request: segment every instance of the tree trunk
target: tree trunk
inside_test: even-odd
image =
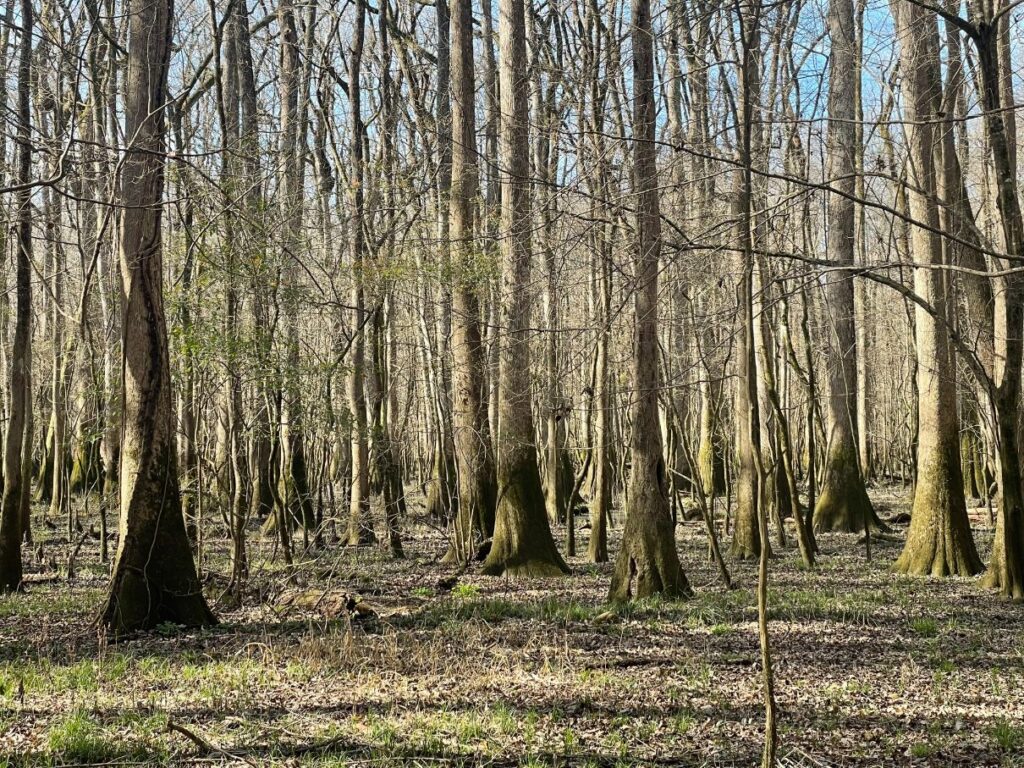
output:
[[[370,512],[369,485],[369,460],[367,436],[368,427],[364,381],[366,375],[365,364],[365,329],[367,318],[364,303],[364,179],[365,173],[363,153],[364,129],[361,108],[361,70],[365,31],[365,5],[363,0],[356,0],[356,14],[349,68],[349,93],[353,135],[351,142],[351,250],[353,326],[354,340],[350,349],[351,357],[348,385],[349,407],[353,417],[352,428],[352,478],[347,542],[351,546],[367,545],[375,541]]]
[[[994,403],[1000,498],[992,555],[984,583],[1016,601],[1024,600],[1024,496],[1020,466],[1019,420],[1020,412],[1024,314],[1024,277],[1012,268],[1018,264],[1014,259],[996,259],[996,267],[1011,273],[996,280],[995,347]],[[1011,74],[1009,68],[1008,15],[1004,14],[998,23],[993,23],[979,8],[979,22],[974,36],[982,78],[982,91],[987,143],[995,171],[997,199],[1005,250],[1017,259],[1024,253],[1024,227],[1016,179],[1016,145]]]
[[[658,366],[658,267],[661,245],[660,220],[655,140],[654,58],[650,0],[632,0],[632,31],[634,87],[633,98],[633,158],[634,192],[637,201],[635,266],[633,376],[634,393],[631,472],[622,545],[617,557],[609,594],[611,600],[621,601],[660,593],[670,597],[687,597],[692,592],[679,562],[667,493],[667,481],[658,411],[659,373]]]
[[[453,281],[453,409],[455,455],[457,463],[459,502],[452,544],[447,559],[461,563],[467,562],[475,552],[474,539],[488,536],[488,520],[493,520],[495,500],[494,466],[490,456],[490,440],[485,428],[484,352],[479,320],[480,308],[478,288],[482,283],[474,273],[475,245],[473,238],[474,215],[479,175],[476,150],[475,85],[473,57],[472,5],[470,0],[452,0],[450,27],[453,141],[452,150],[449,233]]]
[[[497,462],[498,496],[493,544],[482,570],[489,575],[552,576],[569,572],[555,544],[547,517],[537,461],[530,386],[530,293],[531,229],[527,110],[528,86],[525,70],[526,58],[524,0],[499,0],[500,85],[501,100],[500,165],[502,169],[502,341],[499,372],[500,426]]]
[[[16,298],[16,315],[13,345],[9,361],[10,372],[10,406],[4,443],[3,470],[3,494],[0,500],[0,593],[20,590],[22,583],[21,541],[22,537],[22,497],[30,477],[24,473],[23,451],[26,442],[26,429],[31,407],[31,318],[32,190],[28,185],[31,178],[31,104],[30,93],[33,17],[32,0],[21,0],[21,23],[22,27],[18,64],[17,183],[25,186],[14,196],[17,209]]]
[[[760,453],[761,433],[757,419],[753,431],[747,414],[758,408],[758,395],[756,355],[736,355],[735,429],[736,433],[735,521],[730,551],[733,556],[742,559],[758,558],[763,544],[759,531],[758,510],[765,480],[763,469],[756,460],[755,453]],[[738,274],[746,274],[755,206],[753,185],[745,182],[744,173],[737,171],[733,203]],[[754,54],[744,63],[743,83],[749,98],[750,122],[757,127],[749,132],[750,152],[746,163],[760,157],[759,147],[761,134],[760,117],[761,66],[759,54]],[[753,285],[747,286],[742,276],[737,286],[737,305],[740,323],[737,346],[741,350],[756,347],[755,326],[741,321],[747,302],[754,302]],[[743,11],[751,25],[749,33],[744,32],[744,41],[751,51],[760,51],[760,25],[752,22],[752,16]]]
[[[279,505],[283,505],[279,521],[285,522],[287,528],[300,523],[307,532],[315,524],[309,488],[303,409],[302,384],[298,379],[300,358],[298,332],[298,263],[303,210],[303,161],[300,155],[303,110],[300,102],[306,98],[300,64],[299,45],[294,8],[290,0],[284,0],[278,10],[282,47],[280,81],[281,102],[282,166],[280,198],[282,207],[281,251],[283,282],[290,289],[284,297],[286,329],[285,349],[286,355],[282,387],[282,423],[280,441],[281,473],[279,479]]]
[[[909,138],[908,191],[910,212],[913,219],[931,228],[911,227],[911,248],[914,263],[923,265],[914,269],[914,291],[934,309],[934,316],[919,305],[915,305],[915,335],[918,358],[917,380],[919,420],[917,458],[917,478],[911,525],[904,548],[894,567],[902,573],[941,575],[971,575],[981,570],[981,563],[974,546],[967,515],[959,457],[959,429],[956,404],[955,367],[947,322],[947,285],[940,267],[944,263],[941,239],[935,233],[939,226],[934,125],[929,121],[939,110],[941,87],[938,52],[938,34],[934,14],[909,3],[894,2],[893,7],[901,48],[902,86]]]
[[[867,495],[859,461],[856,430],[857,420],[857,354],[853,276],[848,272],[832,272],[825,287],[829,327],[828,391],[829,437],[822,484],[814,513],[814,526],[817,531],[862,531],[867,524],[872,530],[884,529]],[[855,96],[857,55],[853,0],[831,0],[828,15],[829,36],[831,43],[828,110],[827,171],[829,183],[839,191],[828,196],[828,253],[830,260],[840,267],[852,266],[854,262],[856,224],[855,220],[856,154]]]
[[[120,473],[120,540],[114,564],[109,597],[101,619],[104,626],[116,634],[152,627],[165,622],[194,626],[216,623],[203,597],[183,521],[174,442],[175,429],[166,328],[163,306],[161,212],[164,175],[164,119],[171,38],[172,3],[130,0],[126,10],[129,26],[124,134],[131,142],[125,152],[121,178],[121,219],[119,242],[124,301],[122,344],[123,412],[124,418]]]

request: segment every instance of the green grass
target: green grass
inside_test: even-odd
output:
[[[475,592],[470,591],[458,600],[441,602],[431,605],[425,610],[406,619],[397,619],[396,624],[411,624],[421,628],[436,628],[446,625],[462,624],[468,620],[476,620],[493,623],[511,620],[533,620],[551,622],[564,626],[573,623],[590,622],[604,610],[601,606],[593,606],[570,600],[564,600],[554,597],[524,602],[501,598],[489,598],[477,596]]]
[[[46,735],[47,750],[63,763],[77,764],[86,763],[99,763],[130,759],[154,764],[166,761],[167,755],[163,748],[147,745],[153,734],[161,731],[166,722],[161,718],[130,713],[122,714],[118,721],[117,735],[110,734],[96,717],[80,707],[49,726]],[[123,738],[126,730],[130,735],[129,739]]]
[[[922,637],[936,637],[938,634],[938,624],[934,619],[925,617],[918,617],[910,620],[910,627],[915,634]]]
[[[490,709],[490,718],[499,733],[506,736],[515,733],[518,727],[516,717],[514,712],[505,702],[500,702]]]
[[[675,733],[679,735],[686,735],[693,727],[695,723],[693,716],[688,713],[681,713],[674,716],[672,720],[672,728]]]
[[[989,728],[989,734],[995,744],[1002,750],[1008,752],[1018,752],[1024,749],[1024,725],[1016,724],[1004,719],[1000,719],[993,725]]]
[[[62,614],[79,615],[94,610],[106,593],[100,588],[79,589],[55,594],[39,588],[31,588],[22,593],[0,597],[0,619],[17,618],[33,619],[46,616],[52,619],[55,615]]]
[[[917,758],[928,758],[933,756],[937,752],[936,747],[927,742],[918,742],[910,746],[910,755]]]

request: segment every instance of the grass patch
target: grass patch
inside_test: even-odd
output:
[[[1017,753],[1024,749],[1024,725],[1016,725],[1005,719],[1001,719],[989,728],[989,735],[1001,751]]]
[[[920,637],[927,637],[929,638],[938,636],[938,624],[934,619],[925,617],[919,617],[911,620],[910,625],[911,630]]]
[[[118,722],[118,735],[113,735],[92,715],[80,707],[50,726],[46,734],[46,743],[48,751],[62,762],[74,764],[110,762],[120,760],[137,760],[152,764],[164,762],[167,757],[166,750],[149,748],[144,742],[150,734],[162,730],[164,723],[163,718],[129,713],[122,715]],[[127,740],[122,735],[126,729],[133,737]],[[141,731],[141,739],[135,738],[136,731]]]
[[[936,747],[927,742],[918,742],[910,746],[910,753],[912,757],[919,758],[929,758],[936,754]]]
[[[480,587],[474,584],[458,583],[452,590],[451,594],[455,597],[462,599],[466,599],[476,597],[480,591]]]
[[[448,624],[460,624],[469,620],[475,620],[493,623],[511,620],[540,621],[549,622],[564,626],[568,624],[592,621],[603,609],[599,606],[591,606],[572,600],[564,600],[554,597],[525,602],[502,598],[470,597],[439,603],[406,619],[398,619],[395,624],[412,624],[420,628],[435,628]]]

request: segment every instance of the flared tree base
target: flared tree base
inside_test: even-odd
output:
[[[880,520],[871,503],[858,470],[843,472],[833,471],[828,474],[816,504],[813,516],[814,532],[836,532],[859,533],[865,531],[865,522],[871,532],[889,532],[890,528]]]
[[[972,541],[962,541],[959,535],[934,531],[923,535],[919,539],[909,538],[902,552],[893,567],[895,572],[912,575],[939,577],[959,576],[968,577],[982,572],[984,567],[976,551]]]
[[[976,575],[984,569],[973,540],[962,485],[957,447],[953,446],[935,448],[931,454],[923,454],[932,461],[924,460],[919,474],[910,524],[904,549],[894,566],[894,570],[901,573],[939,577]]]
[[[992,552],[988,568],[980,583],[984,588],[997,591],[1003,596],[1016,602],[1024,602],[1024,546],[1019,537],[1022,532],[1017,521],[1018,538],[1016,542],[1017,551],[1007,564],[1004,527],[1005,523],[1001,514],[995,533]]]
[[[658,502],[637,499],[637,503],[627,514],[627,521],[622,546],[617,556],[608,597],[612,602],[626,602],[632,599],[659,595],[669,598],[684,598],[692,596],[692,591],[680,564],[676,550],[672,523],[668,514],[667,503],[662,503],[663,508],[658,509]],[[639,507],[645,501],[650,505],[645,510]]]
[[[155,628],[163,624],[171,624],[188,627],[194,627],[214,625],[218,622],[203,597],[197,580],[192,584],[182,583],[178,580],[168,582],[149,572],[145,578],[133,568],[122,568],[115,581],[102,616],[102,622],[114,636]]]
[[[749,499],[745,501],[741,498],[736,506],[733,534],[729,550],[730,557],[740,560],[757,560],[760,556],[761,544],[755,507]]]
[[[139,529],[128,532],[117,556],[108,599],[101,618],[103,624],[114,636],[137,631],[151,629],[165,623],[189,627],[212,625],[218,622],[204,599],[179,509],[166,509],[166,517],[159,514],[139,524]]]
[[[523,578],[560,576],[568,574],[570,570],[556,547],[547,517],[545,501],[535,458],[530,451],[523,451],[521,456],[512,467],[506,468],[499,480],[499,497],[492,548],[482,567],[482,574],[495,576],[504,575]]]

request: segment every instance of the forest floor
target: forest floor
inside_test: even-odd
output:
[[[466,572],[451,589],[442,584],[454,571],[437,560],[444,549],[443,533],[415,520],[415,507],[406,527],[406,559],[397,562],[375,547],[356,551],[331,546],[307,554],[289,575],[273,559],[272,542],[251,536],[252,575],[242,608],[216,607],[221,625],[200,631],[161,630],[114,645],[97,634],[95,619],[104,594],[107,568],[98,561],[98,543],[87,536],[69,582],[63,530],[36,525],[43,558],[33,557],[26,594],[0,598],[0,765],[580,765],[757,765],[764,721],[752,563],[729,562],[737,589],[726,591],[708,560],[702,524],[692,522],[678,527],[681,557],[696,594],[687,602],[643,601],[609,614],[606,597],[611,567],[571,557],[571,578],[515,582]],[[779,709],[780,755],[785,766],[1024,766],[1024,608],[1005,602],[970,580],[907,578],[890,573],[901,543],[875,541],[870,563],[855,535],[821,535],[819,568],[804,570],[792,541],[770,561],[771,634]],[[208,541],[205,568],[209,595],[224,587],[225,541]],[[874,490],[883,519],[908,508],[906,491]],[[975,509],[978,542],[986,558],[990,543],[985,510]],[[346,612],[344,594],[372,605],[372,615]]]

